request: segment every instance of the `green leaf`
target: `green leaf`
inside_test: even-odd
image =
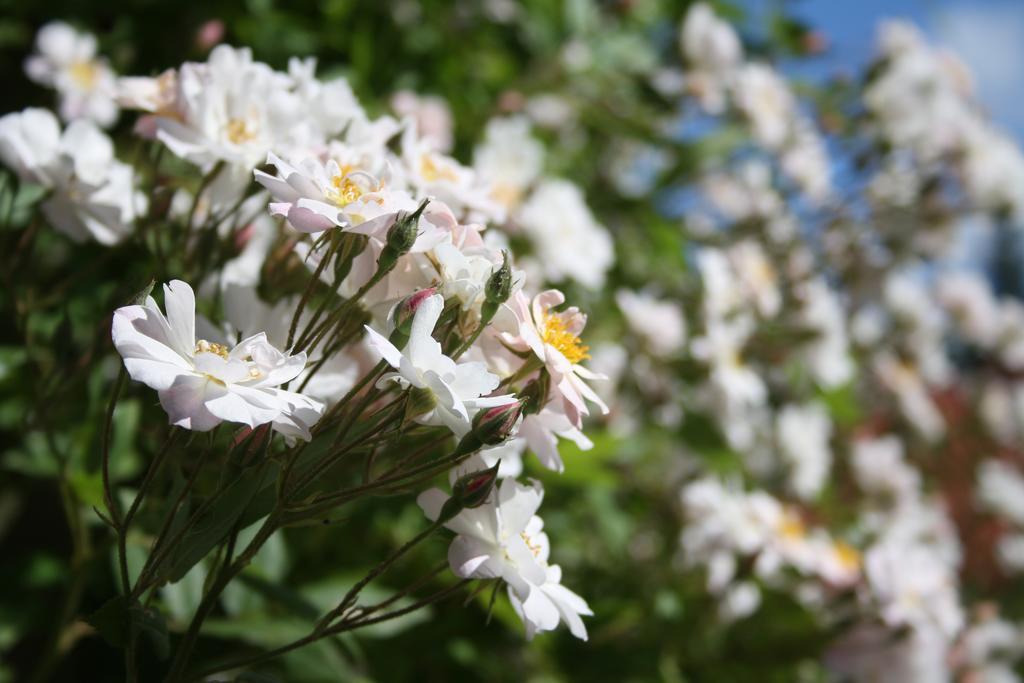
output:
[[[226,539],[232,528],[243,518],[257,493],[268,484],[272,485],[277,475],[277,464],[265,463],[244,470],[210,503],[181,541],[179,548],[164,571],[163,577],[172,582],[178,581],[213,549]]]
[[[85,620],[113,647],[123,648],[127,646],[130,626],[130,620],[127,597],[117,596],[107,602]]]
[[[163,660],[170,655],[170,645],[167,627],[163,615],[157,610],[153,608],[143,608],[136,604],[130,611],[133,626],[150,644],[158,659]]]

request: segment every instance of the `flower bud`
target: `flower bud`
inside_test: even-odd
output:
[[[437,401],[435,395],[430,390],[416,387],[410,387],[409,396],[405,406],[403,424],[413,421],[414,419],[431,411],[435,408]]]
[[[408,214],[400,212],[387,234],[387,247],[399,256],[408,252],[414,244],[419,234],[418,221],[430,200],[424,200],[414,212]]]
[[[452,488],[452,495],[441,508],[440,520],[448,520],[455,516],[463,509],[470,509],[478,507],[486,502],[492,491],[497,480],[500,460],[489,469],[476,471],[465,475],[456,480]]]
[[[480,411],[474,418],[472,431],[476,433],[477,437],[484,445],[493,446],[499,445],[512,435],[522,413],[525,402],[518,400],[514,402]]]
[[[397,348],[403,348],[408,340],[415,314],[419,307],[424,301],[437,293],[437,287],[429,287],[415,292],[398,303],[391,312],[391,322],[393,326],[393,331],[388,340]]]
[[[508,251],[503,251],[503,264],[492,273],[485,286],[485,298],[488,303],[499,304],[503,303],[508,300],[511,293],[512,283],[512,274],[510,265]]]
[[[511,436],[517,426],[523,410],[524,401],[518,400],[511,403],[479,411],[473,420],[471,431],[462,438],[455,451],[459,454],[471,453],[485,446],[495,446],[502,443]]]
[[[550,378],[547,372],[541,372],[537,379],[533,380],[522,389],[518,393],[523,403],[523,414],[528,415],[537,414],[547,402],[548,394],[550,383]]]
[[[387,233],[385,246],[378,258],[375,279],[378,279],[395,267],[399,258],[410,250],[414,244],[419,234],[418,221],[430,200],[426,198],[413,213],[400,212]]]

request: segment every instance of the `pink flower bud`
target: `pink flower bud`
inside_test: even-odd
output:
[[[524,401],[518,400],[512,403],[483,410],[474,417],[472,431],[482,444],[492,446],[500,444],[510,437],[515,429],[522,414],[524,406]]]
[[[397,304],[392,313],[392,321],[396,329],[402,327],[410,325],[413,318],[420,305],[427,299],[438,293],[437,287],[429,287],[417,291],[407,297]]]
[[[237,231],[234,236],[234,246],[237,251],[242,251],[254,235],[255,228],[253,223],[250,223]]]
[[[202,24],[197,31],[195,39],[197,48],[203,52],[210,49],[222,41],[225,33],[225,26],[224,22],[218,19],[212,19]]]

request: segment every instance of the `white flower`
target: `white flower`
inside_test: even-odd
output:
[[[997,343],[1001,321],[999,308],[988,283],[981,274],[965,271],[942,273],[937,288],[937,296],[939,301],[951,315],[959,330],[966,340],[982,348],[988,348]]]
[[[779,214],[782,207],[782,199],[773,187],[772,172],[771,167],[762,160],[755,159],[742,162],[739,166],[726,172],[716,172],[708,174],[701,182],[701,189],[716,210],[729,220],[737,222],[770,218]]]
[[[829,445],[832,429],[831,420],[826,409],[816,402],[804,405],[788,405],[778,412],[777,432],[780,448],[784,459],[790,466],[789,483],[792,490],[800,498],[806,500],[815,498],[822,490],[831,469],[832,455]]]
[[[71,123],[62,134],[56,117],[48,110],[31,108],[20,112],[8,114],[0,118],[0,160],[13,169],[22,180],[39,184],[52,191],[42,205],[43,212],[54,227],[79,243],[90,238],[107,245],[119,242],[131,232],[132,223],[145,204],[144,198],[135,190],[132,167],[115,160],[111,140],[89,120],[78,120]]]
[[[211,53],[206,63],[184,63],[172,81],[165,76],[159,77],[175,88],[173,98],[163,96],[156,98],[160,108],[151,124],[155,136],[175,154],[206,170],[219,160],[248,171],[261,163],[271,149],[297,151],[324,144],[321,131],[312,124],[313,105],[297,91],[295,78],[275,71],[265,64],[253,61],[250,50],[218,45]],[[343,126],[346,121],[336,121],[334,125]]]
[[[552,310],[565,302],[564,294],[556,290],[548,290],[537,295],[530,301],[522,291],[516,292],[508,303],[515,315],[518,328],[517,333],[504,335],[505,342],[518,351],[531,351],[543,364],[551,379],[550,389],[553,400],[561,399],[561,410],[571,425],[578,428],[582,426],[582,417],[589,414],[588,401],[595,403],[605,415],[609,408],[584,380],[598,380],[606,378],[587,369],[580,363],[589,358],[588,347],[583,345],[579,336],[586,324],[586,316],[573,306],[559,313]]]
[[[782,297],[778,283],[778,276],[774,267],[760,243],[751,239],[745,239],[728,248],[728,257],[734,271],[745,291],[745,298],[753,302],[763,317],[774,317],[779,311],[782,304]]]
[[[548,279],[555,282],[569,278],[588,288],[597,289],[603,286],[606,274],[612,264],[614,257],[612,240],[604,227],[597,223],[586,204],[581,189],[569,181],[549,179],[541,182],[516,214],[515,219],[531,240]]]
[[[719,617],[726,623],[739,620],[751,615],[759,608],[762,598],[760,589],[755,582],[743,581],[733,584],[722,597],[718,609]]]
[[[682,51],[690,64],[697,67],[709,69],[718,73],[726,72],[738,66],[743,58],[743,50],[738,37],[730,24],[716,16],[711,8],[705,2],[699,2],[691,6],[686,15],[679,38]]]
[[[483,180],[491,185],[491,196],[507,209],[512,210],[520,204],[528,188],[540,175],[543,169],[545,151],[543,145],[531,135],[529,120],[521,116],[490,119],[486,127],[483,142],[474,149],[474,168]]]
[[[479,312],[481,306],[484,301],[486,284],[495,270],[501,266],[501,255],[485,246],[457,248],[449,238],[434,247],[431,252],[440,278],[440,290],[446,299],[454,299],[460,302],[463,310]],[[512,278],[515,286],[521,285],[523,278],[521,272]]]
[[[1024,156],[1014,140],[1008,136],[987,126],[976,126],[967,137],[966,154],[964,161],[964,180],[967,191],[980,208],[994,212],[1005,211],[1018,220],[1024,215]]]
[[[849,349],[843,305],[837,293],[826,284],[823,279],[817,279],[804,284],[801,292],[804,302],[804,306],[800,313],[801,321],[806,325],[817,332],[818,336],[804,348],[805,358],[816,380],[824,387],[831,388],[844,384],[852,378],[854,373],[854,365]]]
[[[389,190],[385,185],[386,178],[379,178],[350,164],[341,164],[333,158],[324,163],[312,158],[305,159],[295,167],[270,152],[266,161],[277,169],[276,177],[259,170],[254,171],[256,181],[269,190],[275,201],[270,203],[271,214],[286,218],[291,226],[300,232],[315,233],[335,227],[351,230],[376,219],[378,223],[394,216],[397,211],[415,209],[415,202],[407,192]]]
[[[978,495],[981,503],[990,510],[997,513],[1017,525],[1024,527],[1024,479],[1019,470],[1006,462],[989,459],[980,464],[978,475]]]
[[[535,514],[543,498],[543,491],[539,483],[523,485],[512,479],[504,479],[488,501],[477,508],[464,509],[444,525],[457,534],[449,549],[448,557],[453,573],[464,578],[501,579],[507,583],[510,601],[526,626],[527,638],[532,638],[536,633],[555,629],[562,620],[576,637],[586,640],[586,630],[580,616],[593,614],[584,600],[561,584],[561,571],[558,565],[548,565],[550,545],[541,519]],[[449,497],[437,488],[423,492],[417,500],[427,517],[435,521]]]
[[[688,11],[680,31],[679,42],[688,67],[686,78],[688,87],[699,99],[704,109],[710,113],[717,114],[724,110],[726,88],[730,75],[742,64],[743,50],[738,37],[730,24],[717,17],[706,3],[701,2],[693,5]]]
[[[782,169],[800,188],[812,202],[821,203],[828,198],[831,192],[831,173],[832,169],[824,141],[811,122],[800,116],[794,125],[793,135],[787,146],[782,152],[780,161]]]
[[[96,56],[96,40],[93,35],[79,32],[69,25],[60,21],[52,21],[41,28],[36,39],[36,52],[26,60],[25,69],[30,79],[40,84],[56,89],[60,98],[60,115],[66,121],[88,118],[104,128],[114,124],[119,111],[115,99],[115,76],[106,61]]]
[[[659,300],[647,293],[621,289],[616,292],[616,301],[625,318],[630,329],[642,338],[647,347],[654,355],[665,357],[672,356],[683,349],[686,339],[685,320],[678,304],[668,301]]]
[[[939,439],[945,432],[946,427],[944,418],[932,398],[927,385],[918,368],[912,361],[895,357],[892,353],[885,352],[878,355],[874,362],[876,373],[883,384],[896,395],[902,414],[922,436],[933,442]]]
[[[436,197],[440,201],[446,203],[454,212],[471,220],[502,220],[504,210],[489,194],[489,188],[472,169],[464,166],[452,158],[438,151],[429,140],[419,137],[414,121],[409,120],[401,138],[402,154],[401,159],[406,181],[418,196]]]
[[[765,64],[752,63],[743,65],[737,72],[734,87],[735,91],[734,98],[737,106],[751,123],[755,139],[766,148],[773,150],[779,149],[785,144],[792,133],[797,110],[795,100],[784,80],[775,70]]]
[[[895,542],[884,542],[869,549],[865,557],[865,571],[875,598],[879,601],[881,618],[890,626],[909,626],[919,628],[936,627],[949,638],[953,637],[963,625],[963,616],[959,603],[955,574],[930,546],[922,544],[907,544]]]
[[[415,120],[417,129],[424,140],[428,142],[437,150],[444,153],[450,152],[453,144],[453,121],[451,111],[445,99],[438,96],[421,96],[409,90],[402,90],[391,96],[391,107],[399,118],[411,118]]]
[[[1005,570],[1012,573],[1016,573],[1024,571],[1024,533],[1007,533],[1000,537],[997,542],[995,554],[1000,566]]]
[[[857,439],[853,445],[851,462],[856,479],[860,487],[868,493],[889,495],[898,501],[911,499],[920,492],[920,473],[905,462],[903,442],[896,436],[891,435],[885,437]]]
[[[151,296],[144,304],[118,308],[113,317],[112,338],[130,376],[156,390],[172,424],[196,431],[208,431],[223,421],[242,423],[253,428],[268,423],[288,437],[310,438],[310,427],[322,416],[323,405],[302,395],[277,388],[296,377],[305,368],[305,353],[289,356],[270,345],[262,332],[248,338],[229,349],[226,345],[196,338],[195,297],[189,284],[176,280],[164,286],[166,318]]]
[[[749,317],[737,316],[731,319],[711,318],[707,321],[704,335],[693,340],[691,346],[692,355],[710,365],[711,388],[727,413],[731,415],[738,410],[755,409],[765,404],[768,395],[767,388],[760,374],[743,359],[743,351],[752,331],[752,322]]]
[[[444,307],[444,298],[435,294],[422,301],[415,312],[407,345],[401,352],[384,337],[367,326],[370,344],[378,351],[385,361],[398,371],[384,376],[380,382],[396,381],[405,388],[410,386],[430,392],[436,402],[432,409],[415,419],[423,424],[448,426],[459,437],[469,432],[471,420],[478,409],[513,403],[515,399],[513,395],[487,396],[498,387],[499,379],[487,370],[485,364],[478,362],[457,363],[443,353],[440,345],[431,335]]]

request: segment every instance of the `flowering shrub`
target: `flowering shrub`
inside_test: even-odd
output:
[[[793,84],[776,65],[781,57],[812,58],[824,38],[780,13],[763,41],[735,29],[724,3],[577,4],[558,19],[539,6],[492,2],[482,9],[396,7],[394,44],[376,46],[418,78],[376,81],[388,66],[318,76],[315,59],[282,55],[271,38],[261,45],[284,69],[221,42],[224,25],[206,24],[196,37],[204,56],[142,76],[120,76],[91,35],[60,21],[41,27],[24,68],[30,81],[55,91],[56,113],[34,106],[0,116],[6,310],[17,328],[0,352],[0,381],[14,399],[0,407],[0,427],[18,436],[3,465],[25,481],[56,482],[73,544],[61,611],[42,626],[11,614],[19,632],[49,635],[26,672],[41,680],[67,671],[92,646],[105,674],[136,680],[321,680],[426,677],[519,680],[530,675],[648,680],[1013,681],[1024,644],[1015,592],[1024,563],[1024,462],[1020,458],[1024,308],[1006,276],[1016,229],[1024,215],[1024,156],[974,100],[967,68],[902,21],[881,24],[874,59],[861,76]],[[982,221],[1000,242],[996,276],[956,264],[956,247]],[[435,72],[412,55],[453,24],[494,41],[473,65],[474,43],[428,48],[456,58]],[[464,94],[444,77],[500,73]]]

